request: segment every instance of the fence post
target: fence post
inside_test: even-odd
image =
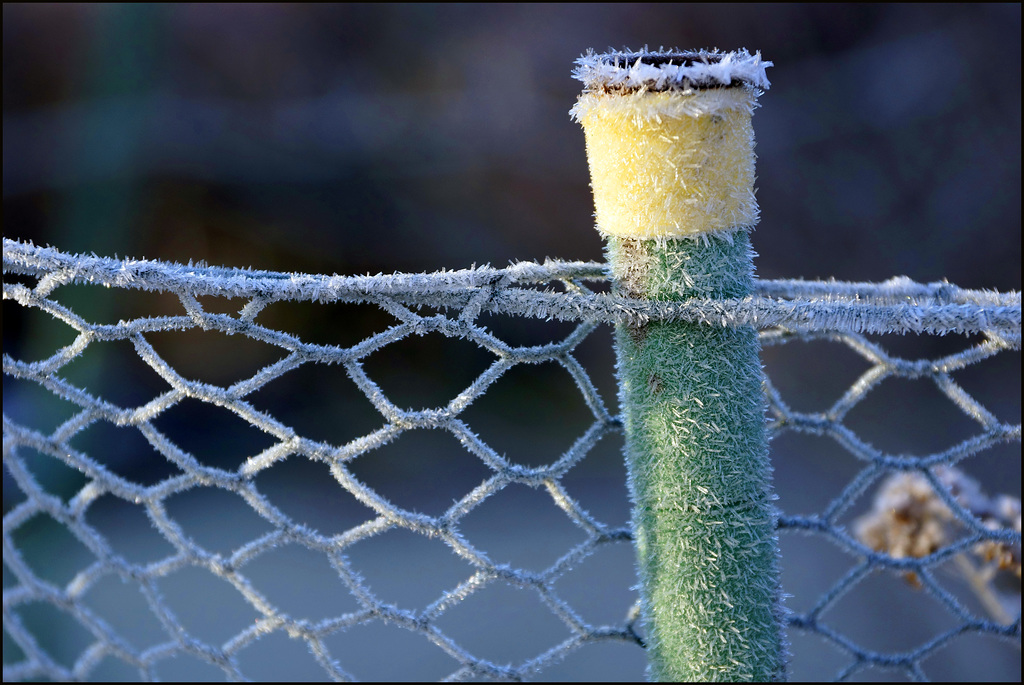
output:
[[[616,327],[617,362],[644,618],[648,635],[649,675],[656,680],[770,680],[784,677],[777,543],[764,418],[764,400],[756,330],[688,322],[651,321]],[[668,301],[695,298],[741,298],[752,293],[753,271],[749,232],[757,220],[751,116],[761,89],[769,87],[760,54],[704,52],[591,53],[580,59],[574,75],[586,85],[571,113],[584,129],[599,231],[604,235],[616,293],[631,298]]]

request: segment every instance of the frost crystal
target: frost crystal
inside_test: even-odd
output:
[[[685,90],[705,88],[734,86],[744,84],[765,90],[771,86],[764,70],[774,63],[762,60],[759,50],[752,55],[745,49],[732,52],[721,52],[716,49],[695,51],[666,50],[652,51],[613,51],[601,54],[590,52],[577,59],[573,77],[585,83],[586,89],[639,89],[656,90],[679,89]]]

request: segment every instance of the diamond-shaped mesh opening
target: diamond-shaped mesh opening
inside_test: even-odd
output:
[[[519,663],[570,637],[571,633],[567,626],[554,615],[532,588],[523,588],[511,586],[501,581],[494,581],[470,595],[438,620],[438,625],[469,652],[496,664]]]
[[[587,334],[585,338],[573,349],[573,356],[584,368],[599,397],[606,403],[606,409],[611,412],[618,412],[618,385],[615,368],[614,328],[610,326],[600,326]]]
[[[107,341],[93,341],[83,348],[81,354],[55,370],[56,381],[67,391],[84,390],[98,399],[119,408],[126,408],[144,405],[155,397],[172,389],[169,383],[140,358],[132,341],[128,340],[111,340]],[[73,394],[70,399],[82,406]]]
[[[621,434],[609,434],[605,433],[588,451],[585,459],[575,462],[559,481],[561,486],[571,499],[579,505],[579,509],[597,520],[626,527],[630,517],[630,505]]]
[[[497,564],[521,568],[539,573],[556,562],[565,551],[585,541],[584,534],[555,502],[548,491],[519,485],[510,485],[488,499],[463,519],[460,527],[463,534]],[[531,516],[522,515],[528,511]]]
[[[580,672],[595,672],[593,682],[642,682],[646,680],[647,661],[643,650],[637,649],[635,643],[623,641],[603,641],[586,643],[569,653],[563,660],[552,665],[544,670],[545,679],[551,682],[571,682],[577,680]]]
[[[250,541],[270,532],[273,528],[266,521],[253,511],[252,507],[239,495],[220,488],[200,486],[177,492],[164,500],[163,505],[169,519],[175,522],[185,536],[201,548],[210,552],[226,555]]]
[[[88,472],[97,473],[102,469],[129,482],[144,485],[153,485],[173,476],[182,474],[181,468],[155,449],[140,430],[133,426],[118,426],[103,420],[87,422],[88,417],[83,414],[81,423],[85,424],[70,441],[70,446],[82,455],[75,463]]]
[[[936,598],[929,593],[914,589],[899,572],[875,570],[864,577],[823,611],[821,616],[823,623],[868,650],[900,653],[911,650],[934,639],[957,625],[957,621]],[[885,621],[879,621],[880,613],[885,615]]]
[[[344,671],[356,680],[376,680],[397,682],[408,681],[435,681],[442,680],[458,668],[459,662],[424,635],[394,622],[376,620],[362,623],[331,634],[323,640],[331,654],[337,655],[339,663],[344,665]],[[394,645],[392,658],[381,660],[379,656],[380,644]]]
[[[822,536],[800,535],[781,535],[779,545],[782,586],[790,597],[785,604],[789,610],[800,613],[811,612],[822,598],[848,574],[856,558],[845,550]]]
[[[145,335],[145,339],[151,346],[157,357],[168,365],[180,379],[186,382],[197,382],[227,387],[249,378],[260,369],[275,363],[286,356],[286,352],[269,341],[260,341],[241,335],[225,335],[220,331],[194,328],[182,331],[154,331]],[[195,354],[200,349],[204,350],[204,354]],[[154,359],[151,364],[159,363]]]
[[[5,620],[5,626],[31,637],[32,641],[31,647],[40,652],[47,654],[57,668],[67,669],[71,667],[93,640],[93,636],[82,626],[70,612],[63,611],[50,602],[31,602],[17,607],[12,621]],[[19,647],[24,649],[26,645],[19,640]]]
[[[889,357],[908,360],[939,359],[957,354],[967,349],[985,344],[987,337],[982,333],[975,333],[959,335],[907,335],[894,333],[890,334],[867,334],[862,337],[870,344],[878,346]]]
[[[141,651],[162,643],[168,639],[167,631],[154,614],[138,583],[121,578],[114,574],[109,574],[98,579],[83,595],[82,602],[119,639],[135,650]]]
[[[138,670],[115,656],[112,655],[104,657],[97,662],[91,673],[98,682],[119,682],[128,681],[137,677]]]
[[[991,445],[971,457],[968,470],[970,477],[978,482],[983,492],[993,494],[997,493],[1019,499],[1021,498],[1021,448],[1011,442]]]
[[[33,450],[25,450],[33,456],[25,462],[25,467],[37,486],[46,494],[59,497],[65,505],[88,482],[84,475],[61,460],[46,456]],[[16,479],[5,468],[4,477],[4,510],[8,511],[25,498],[25,493],[18,487]]]
[[[412,410],[445,405],[462,392],[493,364],[495,357],[472,342],[434,333],[430,335],[411,335],[377,350],[362,361],[363,370],[395,405]],[[438,374],[437,369],[443,369],[444,373]]]
[[[638,599],[634,588],[636,573],[636,564],[634,550],[627,544],[601,545],[587,558],[572,568],[555,583],[556,592],[579,614],[580,618],[593,625],[612,625],[620,619]]]
[[[1013,354],[998,354],[984,358],[950,374],[953,381],[999,420],[1011,424],[1019,424],[1021,420],[1021,356]]]
[[[259,615],[232,583],[231,578],[219,576],[204,569],[189,565],[171,571],[157,582],[160,613],[167,617],[172,616],[175,623],[181,627],[190,638],[212,645],[221,645],[236,636],[239,631],[252,625]]]
[[[347,464],[348,471],[362,483],[397,507],[434,516],[440,516],[455,503],[494,474],[481,459],[470,453],[460,444],[457,438],[447,431],[418,429],[404,432],[392,441],[370,452],[364,453]]]
[[[317,550],[309,549],[301,545],[282,543],[266,549],[239,569],[239,573],[247,579],[259,596],[253,595],[248,597],[250,602],[257,600],[256,607],[262,614],[277,612],[315,622],[356,611],[361,608],[342,581],[327,555]]]
[[[260,679],[269,682],[289,682],[320,681],[324,680],[324,667],[319,663],[307,642],[290,638],[286,633],[278,631],[263,635],[240,651],[237,655],[237,662],[240,670],[245,673],[256,673],[260,675]],[[352,673],[345,670],[346,675]]]
[[[795,677],[953,678],[982,642],[993,664],[1019,644],[1020,297],[895,280],[881,285],[760,281],[753,296],[741,302],[648,303],[624,300],[608,291],[604,265],[552,262],[429,274],[359,277],[283,274],[72,256],[5,240],[5,294],[4,525],[5,679],[134,677],[175,679],[332,677],[505,679],[583,677],[636,678],[643,672],[644,628],[637,612],[632,537],[609,324],[678,317],[760,329],[766,369],[767,416],[779,493],[782,577]],[[901,489],[924,494],[929,506],[891,505]]]
[[[945,643],[929,654],[922,664],[926,674],[942,674],[951,681],[970,682],[993,682],[1002,679],[1006,673],[1020,667],[1020,655],[1006,649],[1006,641],[994,636],[971,632],[966,632]],[[963,658],[963,654],[968,654],[969,658]]]
[[[339,535],[377,516],[375,512],[339,485],[327,464],[300,456],[293,456],[274,463],[257,474],[253,481],[259,493],[273,503],[279,512],[297,525],[327,536]]]
[[[176,650],[175,652],[155,662],[152,671],[152,679],[170,682],[199,682],[224,679],[225,672],[215,664],[199,655],[182,650]]]
[[[477,572],[472,564],[461,558],[444,542],[426,537],[401,528],[393,528],[385,532],[363,540],[347,548],[345,553],[352,571],[362,577],[366,586],[378,600],[401,609],[422,611]],[[410,567],[416,569],[415,573],[409,574]],[[401,559],[403,563],[396,563],[396,559]]]
[[[790,631],[787,636],[791,656],[788,676],[792,682],[825,682],[834,678],[836,673],[843,671],[851,662],[847,651],[819,634],[800,631]]]
[[[556,361],[546,361],[538,365],[521,364],[511,368],[488,390],[487,394],[467,410],[462,417],[484,440],[510,462],[528,467],[554,464],[597,419],[577,388],[570,373]]]
[[[286,368],[244,398],[256,410],[271,416],[308,439],[338,445],[357,439],[381,427],[383,419],[366,394],[354,383],[343,366],[312,363],[304,363],[296,368]]]
[[[200,464],[214,468],[231,471],[238,469],[245,460],[277,444],[275,437],[260,430],[230,409],[189,397],[185,397],[159,414],[151,423],[178,450],[186,453]]]
[[[942,451],[980,432],[979,426],[949,401],[935,384],[926,380],[889,377],[878,383],[867,396],[849,411],[842,422],[863,441],[878,449],[890,454],[910,454],[919,455]],[[935,430],[935,426],[941,426],[942,430]]]
[[[71,581],[78,572],[93,562],[95,558],[88,548],[70,531],[46,513],[39,513],[25,520],[11,535],[11,543],[20,550],[19,560],[24,569],[36,580],[58,587],[65,585]],[[15,569],[17,574],[21,576],[21,569]]]
[[[46,360],[63,348],[73,344],[78,336],[78,331],[67,322],[54,316],[57,311],[51,307],[49,311],[37,308],[25,306],[13,300],[5,298],[3,305],[3,318],[5,331],[4,344],[4,351],[25,361],[33,362]],[[25,283],[15,287],[30,289],[34,284]],[[8,380],[5,376],[5,387]]]
[[[773,480],[782,510],[794,514],[809,514],[822,511],[831,503],[864,468],[864,464],[852,456],[843,446],[830,436],[784,430],[775,436],[770,445],[774,471]]]
[[[575,323],[567,321],[525,320],[519,317],[486,313],[477,318],[477,323],[500,340],[513,347],[526,347],[546,345],[563,340],[577,327]]]
[[[173,556],[176,552],[174,544],[163,535],[161,530],[155,527],[143,505],[125,500],[110,494],[105,494],[91,502],[85,514],[85,522],[105,540],[111,553],[118,555],[130,563],[139,564],[148,564],[157,562]]]
[[[766,371],[783,397],[790,398],[796,411],[807,411],[820,410],[836,403],[856,380],[869,368],[870,364],[854,351],[844,346],[837,346],[825,336],[806,339],[787,339],[784,344],[766,344],[762,351],[762,360]]]
[[[268,304],[257,314],[255,321],[271,330],[303,330],[303,341],[319,345],[347,347],[355,346],[370,337],[399,323],[397,318],[377,306],[347,302],[279,301]]]
[[[112,325],[123,319],[128,319],[143,316],[172,316],[179,315],[183,312],[180,298],[171,293],[148,291],[140,288],[127,290],[121,289],[98,289],[88,283],[72,282],[64,282],[51,292],[51,299],[90,323]]]
[[[3,385],[3,409],[5,415],[21,424],[36,430],[51,432],[80,411],[79,406],[54,394],[51,390],[35,382],[13,378],[5,374]]]

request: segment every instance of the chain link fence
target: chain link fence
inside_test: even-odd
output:
[[[754,296],[740,301],[642,302],[611,295],[604,264],[555,262],[426,274],[354,277],[290,274],[82,256],[5,239],[4,248],[4,675],[5,679],[224,678],[440,679],[641,678],[645,632],[638,611],[608,323],[674,318],[727,326],[755,325],[761,332],[777,488],[792,678],[901,673],[916,678],[956,679],[966,652],[992,665],[991,677],[1018,677],[1020,633],[1020,296],[894,279],[880,285],[762,280]],[[908,339],[935,342],[922,357],[907,356]],[[895,414],[892,433],[873,432]],[[331,328],[304,325],[330,318]]]

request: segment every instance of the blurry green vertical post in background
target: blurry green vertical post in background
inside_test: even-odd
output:
[[[774,680],[784,676],[777,546],[764,417],[765,404],[756,330],[701,322],[643,321],[616,327],[617,361],[640,578],[642,610],[648,633],[649,674],[655,680]],[[604,235],[617,294],[631,298],[668,301],[695,298],[734,299],[750,295],[754,283],[749,231],[757,221],[751,115],[760,89],[768,86],[760,56],[742,53],[613,53],[582,57],[575,75],[587,85],[572,113],[584,128],[599,230]]]
[[[69,250],[136,253],[140,242],[139,228],[146,199],[147,148],[162,77],[168,7],[147,3],[95,5],[83,13],[84,50],[74,67],[73,94],[79,101],[82,114],[52,142],[66,162],[54,184],[63,191],[56,202],[53,242]],[[105,346],[95,346],[91,351],[92,363],[75,367],[76,380],[94,388],[105,382],[106,356],[112,352]],[[77,311],[87,311],[98,318],[112,316],[110,300],[75,292],[67,293],[67,304]],[[53,349],[59,343],[51,338],[53,330],[30,328],[27,349]]]

